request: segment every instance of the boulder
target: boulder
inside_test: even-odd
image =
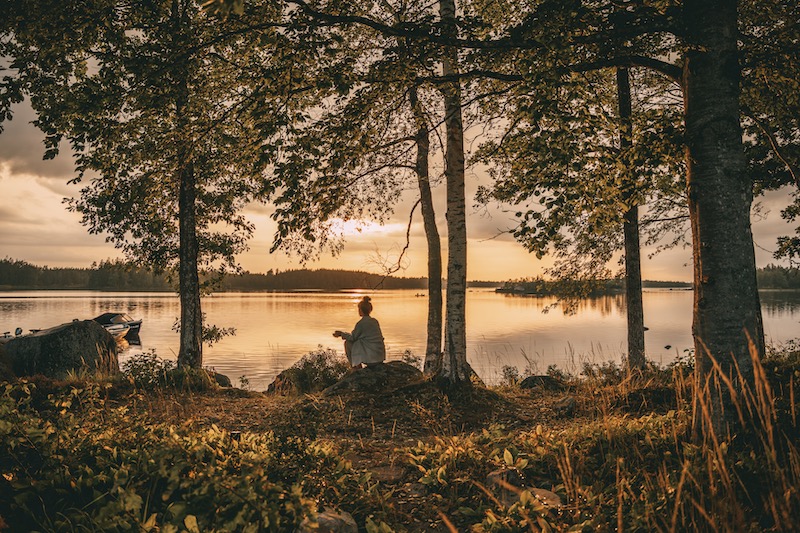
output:
[[[350,371],[350,366],[348,362],[337,354],[335,350],[320,347],[316,350],[308,353],[301,358],[289,368],[281,372],[269,386],[266,393],[287,395],[294,394],[302,394],[319,392],[335,383]]]
[[[0,344],[0,381],[6,381],[10,380],[14,378],[14,374],[12,370],[10,360],[6,352],[3,344]]]
[[[269,394],[288,395],[299,394],[301,392],[296,382],[295,374],[297,373],[296,369],[289,368],[277,375],[273,382],[269,384],[267,389],[265,392]]]
[[[325,511],[318,513],[316,523],[307,517],[301,524],[298,531],[300,533],[358,533],[358,528],[353,516],[346,512],[337,512],[333,510],[327,509]]]
[[[5,343],[4,349],[8,363],[16,376],[27,376],[39,374],[54,378],[64,378],[69,371],[105,374],[107,375],[119,372],[117,345],[113,337],[99,324],[91,320],[75,321],[27,335],[16,337]]]
[[[350,392],[383,393],[397,389],[423,380],[423,373],[418,369],[400,361],[390,361],[392,362],[369,365],[363,368],[355,368],[340,380],[323,391],[323,396],[330,396]]]
[[[215,381],[218,386],[227,388],[232,387],[232,383],[229,377],[226,375],[214,371],[209,373],[210,377]]]

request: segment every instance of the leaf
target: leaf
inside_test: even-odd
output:
[[[513,466],[514,464],[514,459],[512,454],[508,449],[504,449],[504,462],[509,466]]]
[[[152,513],[147,520],[141,526],[145,531],[149,531],[154,528],[156,527],[157,513]]]
[[[195,515],[187,515],[184,519],[184,525],[189,532],[190,533],[201,533],[198,525],[197,519]]]

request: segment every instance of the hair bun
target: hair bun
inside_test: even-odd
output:
[[[364,296],[362,299],[362,301],[366,302],[370,302],[371,300],[372,299],[368,296]]]

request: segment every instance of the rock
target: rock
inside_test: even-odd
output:
[[[519,387],[523,389],[532,389],[553,390],[553,391],[565,389],[565,385],[559,380],[549,375],[532,375],[534,376],[529,376],[520,382]]]
[[[55,327],[9,340],[4,346],[12,370],[18,376],[27,376],[39,374],[54,378],[63,378],[70,371],[106,374],[113,374],[119,372],[117,345],[113,337],[99,324],[91,320],[70,322]]]
[[[317,515],[316,523],[307,517],[299,527],[298,533],[358,533],[358,528],[356,523],[352,516],[346,512],[338,512],[327,509]]]
[[[423,380],[423,373],[418,369],[400,361],[392,361],[387,363],[382,363],[355,369],[340,380],[323,391],[323,396],[330,396],[348,392],[379,392],[383,393],[403,387]]]
[[[334,384],[350,371],[350,366],[346,359],[340,357],[333,349],[324,349],[320,345],[318,349],[305,355],[289,368],[279,374],[265,392],[269,394],[302,394],[319,392]]]
[[[209,372],[210,377],[221,387],[232,387],[232,383],[229,377],[223,374],[216,372]]]
[[[266,393],[270,394],[289,395],[301,393],[295,379],[296,370],[291,368],[281,372],[267,388]]]
[[[4,345],[0,344],[0,381],[6,381],[11,380],[15,377],[11,365],[10,359],[5,350]]]
[[[566,396],[556,401],[552,406],[552,408],[558,416],[569,416],[573,415],[575,411],[577,406],[577,402],[575,398],[571,396]]]

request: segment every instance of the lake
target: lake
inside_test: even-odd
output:
[[[204,349],[204,364],[230,377],[236,385],[244,375],[255,390],[263,390],[279,372],[319,345],[343,352],[341,341],[330,334],[336,329],[351,330],[358,318],[356,303],[365,294],[371,295],[375,308],[372,315],[379,320],[386,340],[388,359],[400,359],[406,350],[424,356],[427,298],[419,290],[372,291],[271,293],[218,293],[203,299],[203,308],[209,323],[222,327],[236,327],[236,335]],[[583,299],[573,315],[565,316],[559,307],[547,311],[555,298],[498,294],[490,289],[471,289],[467,295],[468,359],[477,373],[488,383],[497,383],[506,364],[543,373],[551,363],[575,373],[586,362],[619,361],[626,348],[625,302],[623,295]],[[0,333],[20,327],[26,330],[45,328],[76,319],[89,319],[107,311],[121,311],[143,320],[140,346],[130,346],[120,355],[121,362],[137,352],[155,350],[160,357],[175,359],[179,345],[178,334],[172,329],[179,315],[179,302],[175,293],[120,293],[85,291],[0,291]],[[644,292],[647,357],[664,365],[692,348],[691,327],[692,291],[655,289]],[[800,336],[800,291],[763,291],[761,295],[767,341],[777,345]]]

